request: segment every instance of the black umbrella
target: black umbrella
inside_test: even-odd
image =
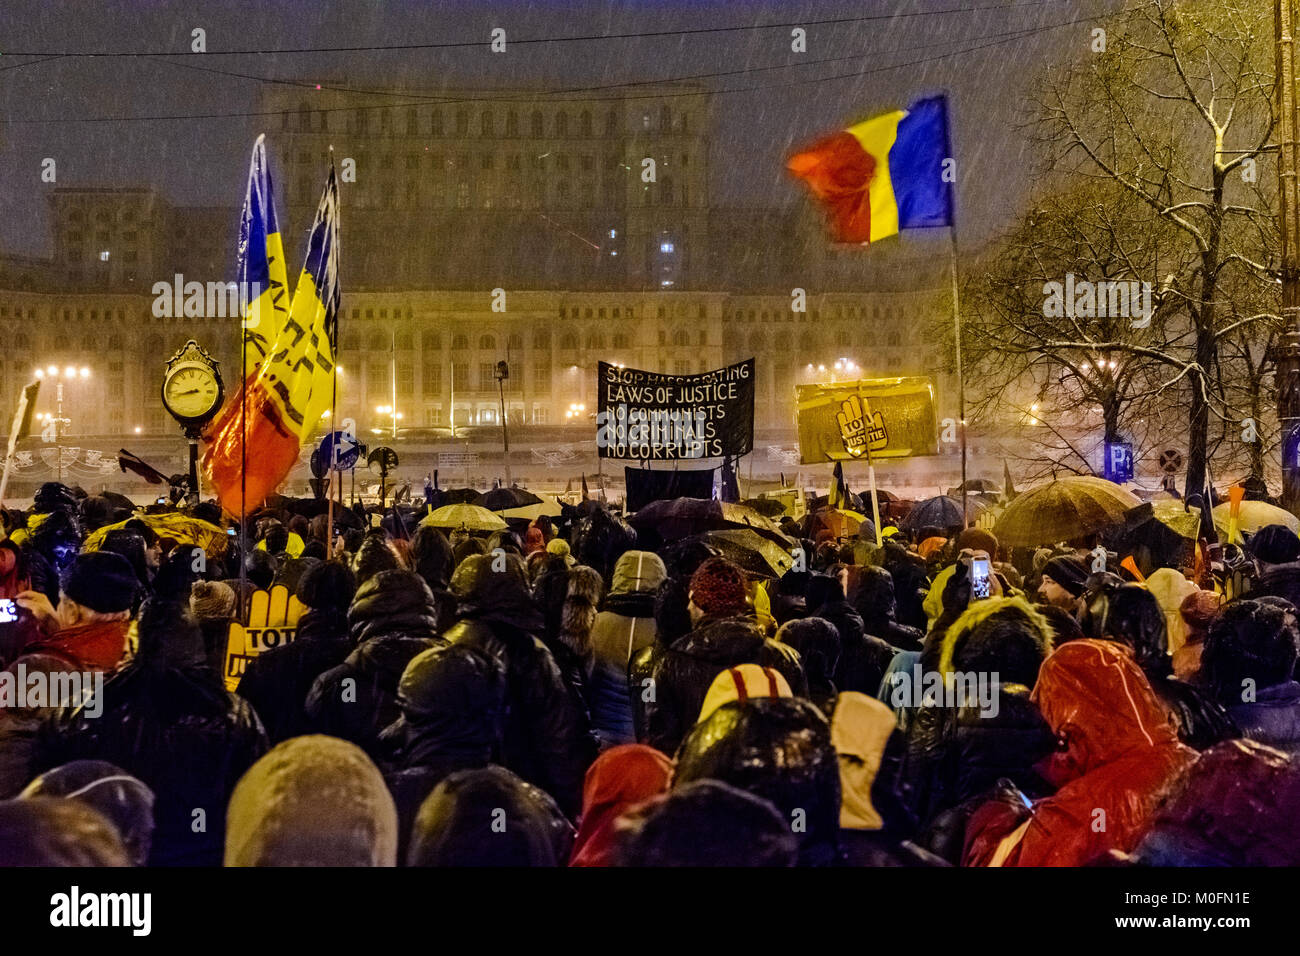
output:
[[[752,528],[761,535],[779,544],[784,544],[789,540],[771,520],[746,506],[707,499],[678,498],[652,501],[628,519],[632,526],[638,529],[653,529],[665,540],[683,538],[702,531],[730,528]]]
[[[776,499],[751,498],[743,500],[741,504],[751,508],[768,518],[776,518],[785,514],[785,505],[780,501]]]
[[[463,488],[459,489],[451,489],[444,492],[443,505],[460,504],[473,504],[479,499],[479,491],[469,488]]]
[[[959,529],[963,527],[964,521],[961,501],[947,496],[938,496],[917,503],[903,520],[900,526],[903,530],[912,531],[926,527],[936,527],[946,529]],[[969,501],[969,515],[972,519],[983,508],[978,502]]]
[[[787,551],[751,528],[734,528],[707,532],[694,536],[694,540],[702,541],[712,550],[731,561],[746,571],[766,577],[780,577],[793,566],[793,559]]]
[[[542,499],[536,495],[523,489],[508,487],[499,487],[478,496],[472,503],[492,511],[501,511],[543,503]]]

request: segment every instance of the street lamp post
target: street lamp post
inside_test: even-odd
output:
[[[35,376],[39,379],[50,378],[56,381],[56,411],[53,417],[46,413],[40,417],[52,427],[52,438],[55,445],[57,478],[61,484],[63,477],[63,465],[61,439],[66,434],[65,427],[70,424],[70,419],[65,418],[62,411],[65,381],[90,378],[90,368],[84,366],[79,369],[73,366],[68,366],[62,369],[55,365],[51,365],[44,369],[35,369]]]
[[[403,414],[397,410],[395,406],[391,405],[376,406],[375,412],[390,418],[390,432],[391,438],[396,439],[398,428],[398,422],[403,418]],[[376,432],[382,434],[377,428]]]
[[[509,376],[509,367],[506,361],[502,360],[497,362],[495,370],[495,375],[499,388],[500,405],[506,485],[510,487],[512,483],[511,478],[509,454],[508,432],[504,399],[504,382]]]

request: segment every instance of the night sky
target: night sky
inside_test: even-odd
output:
[[[1109,0],[897,0],[893,2],[763,2],[759,0],[677,0],[673,2],[400,2],[396,0],[213,2],[5,0],[0,5],[0,155],[0,250],[48,256],[50,240],[40,165],[45,156],[56,159],[59,186],[157,186],[173,204],[237,205],[242,199],[249,145],[258,132],[279,129],[279,117],[254,116],[261,81],[234,75],[361,87],[572,89],[644,81],[693,80],[722,93],[714,98],[711,168],[714,203],[755,207],[801,201],[801,191],[782,171],[790,147],[942,89],[951,93],[960,181],[958,226],[965,242],[977,242],[1006,228],[1034,180],[1019,124],[1026,85],[1044,65],[1087,55],[1091,17],[1116,4]],[[509,40],[710,29],[757,24],[780,27],[651,37],[512,44],[505,55],[491,55],[486,44],[493,27],[505,28]],[[222,50],[458,43],[470,45],[424,49],[219,55]],[[791,52],[791,25],[807,23],[808,53]],[[193,28],[205,29],[208,54],[188,54]],[[174,51],[177,56],[71,56],[66,54]],[[124,121],[126,117],[190,116],[197,118]]]

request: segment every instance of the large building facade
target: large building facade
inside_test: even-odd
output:
[[[594,437],[596,363],[603,361],[676,374],[699,372],[753,356],[757,363],[755,423],[759,442],[788,449],[794,437],[794,386],[833,378],[944,374],[942,357],[928,344],[935,312],[947,309],[942,273],[898,263],[898,250],[829,247],[812,203],[793,210],[721,208],[710,202],[710,100],[695,87],[666,87],[615,98],[499,91],[370,95],[277,87],[262,100],[291,278],[320,193],[331,147],[340,173],[342,231],[339,414],[367,432],[431,442],[501,424],[501,413],[514,428],[581,441]],[[174,435],[177,429],[157,400],[164,361],[192,337],[220,359],[228,384],[239,381],[238,318],[224,308],[185,315],[158,305],[180,286],[233,280],[239,208],[175,206],[153,188],[57,188],[49,196],[55,248],[48,261],[0,256],[0,332],[9,346],[0,365],[0,395],[8,409],[37,367],[74,365],[92,374],[64,389],[68,436]],[[940,381],[940,415],[952,414],[945,381]],[[510,364],[503,395],[495,375],[502,359]]]
[[[797,384],[853,375],[877,377],[931,373],[921,337],[934,302],[924,293],[826,294],[808,296],[805,311],[793,312],[791,296],[710,292],[648,293],[486,290],[476,291],[345,292],[339,324],[340,412],[367,429],[390,425],[392,412],[377,413],[378,406],[396,407],[402,429],[463,427],[500,424],[501,393],[494,374],[499,360],[510,363],[504,393],[507,421],[518,426],[590,425],[570,414],[576,405],[594,412],[596,363],[602,361],[677,374],[697,373],[752,356],[757,359],[756,428],[769,433],[793,432],[793,390]],[[105,436],[172,431],[175,426],[157,401],[164,361],[192,336],[219,359],[227,382],[239,381],[238,318],[159,316],[155,295],[123,292],[64,292],[0,288],[0,332],[8,346],[0,370],[0,391],[10,409],[22,385],[47,366],[90,368],[91,379],[66,392],[73,434]]]

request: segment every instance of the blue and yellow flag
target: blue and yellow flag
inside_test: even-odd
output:
[[[282,318],[282,296],[266,293],[249,297],[245,319],[246,343],[258,342],[263,356],[242,401],[215,421],[204,463],[205,473],[224,508],[232,514],[245,513],[261,504],[285,478],[296,461],[302,440],[309,439],[332,397],[337,316],[341,295],[338,279],[338,199],[337,180],[331,152],[330,172],[311,232],[306,259],[289,309]],[[284,287],[283,255],[272,256],[271,249],[280,250],[261,138],[256,146],[244,222],[248,230],[241,229],[241,275],[262,273],[274,287],[277,280]],[[265,237],[266,257],[257,257],[259,227]],[[255,172],[266,190],[253,186]]]
[[[246,197],[241,218],[239,242],[239,285],[244,341],[249,362],[254,363],[253,374],[282,328],[289,313],[289,295],[284,252],[274,204],[273,188],[267,161],[264,135],[260,135],[255,143],[251,159]]]
[[[329,175],[311,231],[305,263],[295,290],[289,317],[273,344],[259,380],[271,397],[279,423],[300,441],[309,438],[331,402],[337,322],[341,294],[338,277],[338,194],[336,173],[331,151]]]

